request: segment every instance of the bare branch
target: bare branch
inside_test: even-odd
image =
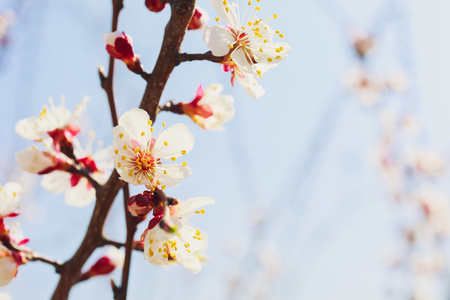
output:
[[[209,52],[198,54],[194,54],[182,53],[178,54],[178,64],[183,62],[194,61],[208,61],[212,62],[219,63],[223,62],[223,57],[219,57],[215,56],[209,50]]]

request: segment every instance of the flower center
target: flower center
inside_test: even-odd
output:
[[[135,149],[136,155],[136,160],[135,160],[137,164],[139,169],[142,170],[146,171],[147,170],[152,169],[156,166],[155,159],[151,153],[150,151],[143,151],[138,148]]]

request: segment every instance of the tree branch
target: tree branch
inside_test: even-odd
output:
[[[177,63],[177,59],[182,41],[186,32],[188,24],[193,14],[196,0],[173,0],[171,4],[172,6],[172,15],[166,27],[165,32],[164,39],[159,56],[152,74],[148,80],[146,88],[140,106],[148,112],[152,120],[155,120],[160,98],[170,75]],[[99,188],[96,195],[97,199],[88,229],[82,242],[73,257],[65,263],[60,280],[51,299],[54,300],[67,300],[71,287],[76,284],[83,265],[95,249],[103,245],[104,241],[102,237],[102,232],[105,221],[111,206],[118,192],[126,183],[121,181],[117,172],[113,171],[107,183]]]
[[[137,229],[137,223],[135,218],[131,214],[128,210],[128,199],[130,198],[129,191],[129,187],[127,183],[124,188],[124,206],[126,222],[127,232],[126,244],[125,245],[126,250],[123,270],[122,271],[122,281],[121,286],[115,293],[115,300],[124,300],[126,299],[128,284],[129,275],[131,263],[131,257],[133,249],[133,240],[135,233]]]

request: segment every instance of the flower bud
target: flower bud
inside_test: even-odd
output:
[[[141,217],[145,216],[152,210],[153,206],[152,199],[151,201],[152,195],[153,194],[139,194],[129,198],[128,203],[128,209],[131,214],[136,217]]]
[[[188,25],[188,30],[201,30],[206,25],[209,20],[209,15],[204,10],[197,6],[196,5],[194,13]]]
[[[91,267],[88,271],[82,274],[79,281],[83,281],[95,276],[103,275],[107,275],[113,271],[117,268],[122,268],[124,261],[124,254],[121,250],[114,248],[110,248],[106,254],[106,255],[102,257],[93,265]]]
[[[154,12],[158,12],[162,11],[165,7],[166,3],[165,1],[157,0],[145,0],[145,5],[150,11]]]
[[[187,115],[202,128],[208,130],[224,130],[223,123],[232,119],[235,112],[233,104],[235,100],[230,96],[220,94],[223,89],[222,85],[218,84],[214,84],[207,87],[204,92],[202,86],[199,86],[196,96],[192,102],[188,103],[181,103],[183,113]]]
[[[105,43],[107,52],[114,58],[122,60],[133,73],[139,74],[143,71],[142,66],[140,62],[138,57],[134,53],[132,45],[132,38],[128,35],[120,31],[116,31],[111,33],[104,33],[104,39]]]
[[[32,146],[24,150],[18,152],[15,157],[18,164],[19,164],[20,168],[31,173],[40,174],[40,175],[47,174],[53,171],[58,170],[64,171],[69,169],[70,165],[67,163],[47,152],[41,151],[37,148]]]

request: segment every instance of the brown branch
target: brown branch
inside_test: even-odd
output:
[[[179,53],[177,57],[178,60],[178,64],[183,62],[194,61],[209,61],[217,63],[219,63],[223,62],[223,57],[219,57],[215,56],[209,50],[209,52],[198,54]]]
[[[183,39],[187,29],[187,26],[193,14],[196,0],[173,0],[171,4],[171,17],[166,27],[163,41],[157,61],[151,76],[147,83],[140,107],[149,113],[151,120],[155,121],[158,105],[164,88],[175,66],[179,64],[178,57]]]
[[[36,252],[32,251],[31,253],[30,251],[30,256],[28,259],[31,261],[38,261],[51,265],[55,268],[55,272],[57,273],[61,273],[63,269],[64,265],[60,262],[55,261],[51,259]]]
[[[99,68],[99,75],[101,83],[101,86],[105,91],[107,95],[113,126],[118,125],[118,117],[116,109],[114,96],[113,85],[114,70],[115,60],[111,55],[109,61],[108,75],[106,77],[102,68]],[[111,29],[112,32],[117,31],[118,24],[118,20],[120,12],[123,7],[123,0],[112,0],[113,8],[112,24]]]
[[[124,300],[126,299],[128,284],[129,275],[131,263],[131,257],[133,249],[133,240],[135,233],[137,229],[137,223],[135,217],[132,216],[128,210],[128,199],[130,198],[129,191],[129,187],[127,183],[124,188],[124,206],[126,222],[127,231],[127,235],[125,247],[126,251],[125,255],[124,266],[122,272],[122,280],[121,287],[115,291],[115,300]]]
[[[165,86],[171,73],[178,62],[177,57],[189,22],[193,14],[195,4],[195,0],[172,0],[172,15],[166,27],[165,32],[164,39],[159,56],[152,74],[148,80],[147,84],[140,107],[146,110],[149,114],[152,120],[155,120],[157,112],[159,101]],[[113,171],[107,183],[97,190],[97,199],[88,229],[82,242],[73,257],[65,263],[61,275],[60,280],[51,299],[54,300],[63,300],[67,299],[72,286],[76,284],[83,265],[95,249],[103,245],[102,231],[107,216],[111,206],[119,190],[124,187],[125,182],[121,181],[116,171]]]

